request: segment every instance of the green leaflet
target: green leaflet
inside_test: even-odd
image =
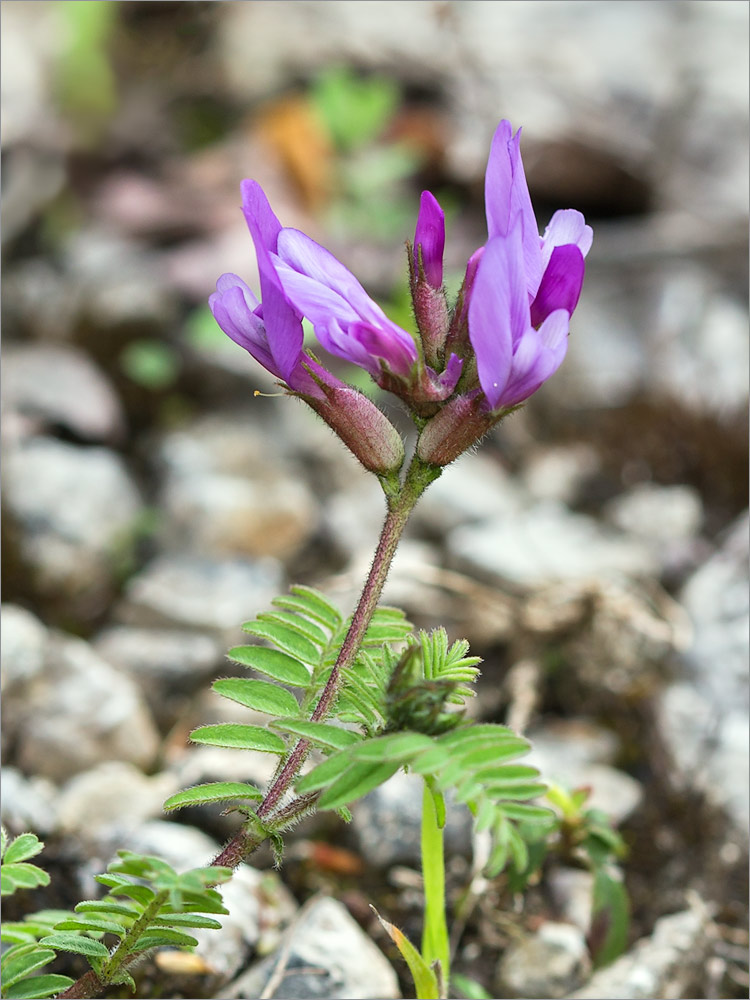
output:
[[[262,727],[243,724],[228,723],[200,727],[191,733],[190,738],[193,742],[221,747],[257,750],[264,752],[283,754],[287,748],[279,736]]]
[[[319,809],[335,809],[348,804],[362,797],[392,776],[398,769],[399,765],[391,762],[381,764],[366,762],[357,762],[349,767],[324,793],[319,800]]]
[[[316,665],[320,658],[320,650],[306,637],[297,630],[284,625],[266,621],[247,622],[243,626],[243,630],[259,638],[267,640],[280,650],[288,654],[297,660],[310,665]]]
[[[329,641],[328,635],[316,624],[303,616],[290,611],[277,610],[270,612],[263,612],[258,615],[257,619],[243,624],[243,629],[258,622],[264,622],[276,623],[288,626],[321,648],[325,647]]]
[[[74,980],[68,976],[53,974],[33,976],[15,983],[4,989],[4,996],[9,1000],[43,1000],[60,992],[73,984]]]
[[[218,694],[245,706],[267,714],[282,717],[296,717],[299,713],[299,705],[293,694],[285,688],[265,681],[245,678],[226,678],[215,681],[212,686]]]
[[[286,684],[297,687],[306,687],[310,680],[310,675],[306,667],[296,659],[279,650],[253,645],[244,645],[231,648],[228,654],[229,659],[242,665],[253,668],[260,673]]]
[[[275,598],[272,602],[273,606],[296,611],[305,616],[321,623],[329,629],[334,630],[341,625],[342,617],[337,608],[333,605],[319,592],[311,588],[302,586],[292,586],[289,594]]]
[[[273,727],[305,739],[314,745],[327,749],[342,750],[359,742],[362,738],[361,734],[339,727],[324,723],[301,720],[289,721],[288,720],[273,722]]]
[[[175,947],[195,947],[198,943],[197,939],[190,935],[164,927],[152,925],[152,930],[151,928],[138,938],[133,947],[132,952],[144,950],[154,947],[170,946]]]
[[[40,940],[40,944],[48,946],[57,950],[72,952],[95,958],[107,958],[110,951],[100,942],[79,934],[64,933],[54,933]]]
[[[57,955],[53,949],[41,947],[35,943],[17,945],[9,949],[2,957],[0,961],[0,973],[4,990],[30,973],[54,960]]]
[[[3,864],[12,864],[26,861],[40,853],[45,845],[34,834],[30,833],[24,833],[12,840],[8,846],[4,849],[2,859]]]
[[[258,800],[262,799],[262,793],[254,786],[245,783],[235,782],[214,782],[196,785],[183,790],[169,797],[164,803],[163,807],[165,811],[170,811],[188,806],[219,802],[229,800]]]

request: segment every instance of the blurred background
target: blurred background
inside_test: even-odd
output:
[[[14,833],[30,827],[46,839],[65,907],[93,890],[87,881],[114,846],[162,852],[189,867],[231,831],[232,819],[203,811],[165,823],[160,802],[178,786],[253,769],[243,755],[185,748],[191,726],[227,717],[209,688],[246,621],[292,581],[319,586],[350,610],[371,556],[383,512],[379,487],[302,404],[252,393],[274,391],[273,379],[217,329],[205,303],[222,271],[235,271],[258,290],[254,253],[239,207],[241,179],[260,180],[282,224],[303,229],[342,259],[395,321],[412,330],[403,241],[412,238],[421,190],[433,190],[447,213],[447,287],[457,290],[468,256],[486,240],[482,178],[493,131],[502,117],[523,128],[522,153],[541,231],[558,207],[582,210],[596,233],[564,367],[526,407],[445,472],[418,508],[385,594],[423,628],[443,623],[485,659],[477,715],[528,730],[545,773],[572,787],[584,785],[618,825],[631,851],[624,867],[633,909],[626,942],[645,938],[654,996],[735,997],[747,993],[747,389],[748,7],[733,0],[337,2],[72,2],[7,0],[2,4],[3,496],[3,817]],[[179,995],[211,996],[273,946],[298,904],[323,887],[385,948],[365,903],[373,901],[415,937],[419,934],[418,836],[383,836],[389,814],[403,822],[413,791],[393,788],[344,827],[303,826],[280,877],[264,871],[245,888],[257,916],[245,919],[229,960],[214,953]],[[576,926],[595,955],[582,870],[554,858],[522,908],[502,878],[489,885],[464,921],[456,963],[497,996],[573,995],[591,973],[579,961],[561,983],[530,984],[539,958],[508,958],[551,920]],[[452,901],[470,879],[471,838],[460,824],[453,839]],[[409,430],[395,402],[375,395],[396,423]],[[362,373],[331,363],[341,375],[366,388]],[[359,961],[374,989],[376,955]]]

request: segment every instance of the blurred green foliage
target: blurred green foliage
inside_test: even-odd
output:
[[[314,107],[320,116],[335,146],[343,153],[349,153],[372,142],[380,135],[395,113],[401,101],[400,89],[394,80],[383,76],[359,77],[348,67],[337,66],[327,69],[317,76],[311,86],[310,94]]]
[[[154,391],[164,390],[173,385],[179,375],[180,361],[175,349],[163,342],[155,339],[142,339],[133,341],[126,347],[120,356],[120,365],[123,372],[134,382],[144,388]]]
[[[60,0],[56,5],[63,25],[64,43],[57,69],[57,95],[61,108],[71,116],[84,138],[91,138],[98,128],[113,112],[117,103],[117,89],[109,49],[118,16],[118,4],[111,0]]]

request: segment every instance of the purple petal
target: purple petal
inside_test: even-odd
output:
[[[264,320],[269,347],[282,377],[286,380],[298,364],[302,349],[303,334],[300,316],[296,314],[287,301],[269,258],[269,253],[275,251],[281,226],[259,184],[251,180],[244,180],[241,186],[244,214],[255,246],[259,269]]]
[[[507,408],[523,401],[539,389],[544,382],[558,369],[564,358],[567,350],[569,323],[569,314],[561,309],[549,315],[538,331],[531,327],[521,339],[513,359],[511,373],[499,404]]]
[[[280,373],[268,345],[264,325],[252,306],[254,298],[245,284],[236,275],[226,274],[221,277],[217,283],[217,292],[209,297],[209,306],[219,326],[233,341],[246,350],[264,367],[279,378]]]
[[[400,375],[408,375],[417,359],[413,342],[408,346],[390,335],[390,331],[376,328],[366,323],[354,323],[349,330],[350,337],[363,346],[370,356],[381,359],[386,362],[392,373]]]
[[[593,241],[593,229],[585,223],[584,216],[576,210],[568,209],[555,212],[542,238],[542,254],[543,266],[546,268],[553,250],[558,247],[570,244],[577,246],[584,258],[590,249]]]
[[[576,245],[569,244],[556,247],[553,251],[531,308],[531,321],[533,326],[538,327],[550,314],[559,309],[566,310],[569,315],[573,314],[579,299],[585,272],[585,262],[581,251]]]
[[[418,250],[421,246],[421,254],[426,279],[429,285],[436,289],[442,288],[443,278],[443,259],[445,240],[445,227],[444,214],[438,202],[429,191],[423,191],[421,197],[414,242],[414,272],[418,275],[419,267]]]
[[[522,260],[520,227],[516,226],[508,237],[497,237],[489,241],[482,256],[473,285],[469,308],[469,335],[476,357],[479,380],[491,408],[495,408],[502,396],[511,371],[514,346],[530,326],[529,306]]]
[[[502,120],[493,137],[485,178],[485,204],[489,239],[498,236],[506,236],[515,224],[516,217],[520,212],[523,237],[523,255],[529,293],[533,296],[542,277],[542,267],[538,228],[528,189],[520,153],[520,129],[513,136],[511,124],[506,120]]]
[[[358,314],[361,319],[377,325],[388,321],[384,313],[369,297],[356,277],[327,250],[302,232],[292,229],[283,229],[279,237],[278,246],[279,257],[292,268],[337,293]]]
[[[391,322],[377,304],[371,300],[357,279],[328,251],[299,231],[284,228],[278,238],[278,255],[270,255],[279,281],[289,301],[312,322],[319,340],[325,349],[358,365],[377,375],[380,369],[377,359],[384,359],[394,372],[406,374],[417,360],[417,352],[413,339],[407,332]]]
[[[462,372],[463,366],[463,360],[453,353],[452,353],[444,370],[438,378],[438,383],[445,392],[447,398],[454,390]]]

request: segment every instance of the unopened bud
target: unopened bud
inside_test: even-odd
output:
[[[478,390],[467,395],[459,396],[449,402],[433,417],[424,426],[417,445],[417,452],[420,459],[434,465],[443,466],[450,463],[479,441],[498,419],[481,408],[485,400]]]
[[[398,472],[404,461],[404,446],[401,436],[382,411],[365,395],[352,387],[341,384],[336,386],[323,386],[326,397],[323,401],[306,397],[308,402],[349,448],[366,469],[380,475]]]

